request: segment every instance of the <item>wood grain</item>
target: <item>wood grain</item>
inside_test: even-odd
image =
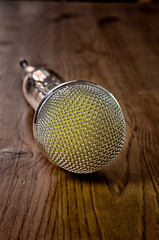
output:
[[[158,26],[159,18],[159,6],[151,5],[145,9],[132,4],[54,3],[32,2],[0,2],[0,140],[0,181],[1,185],[0,192],[0,240],[65,239],[80,239],[85,240],[90,239],[129,240],[159,240],[159,86],[159,30]],[[83,79],[95,82],[106,88],[116,96],[123,110],[127,124],[125,144],[121,153],[117,159],[103,170],[93,174],[79,175],[69,173],[49,163],[41,154],[33,139],[32,132],[32,121],[34,113],[24,100],[21,89],[21,71],[17,61],[23,56],[33,64],[42,64],[51,68],[63,76],[65,80]]]

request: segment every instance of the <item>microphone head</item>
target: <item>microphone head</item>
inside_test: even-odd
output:
[[[119,104],[113,95],[109,91],[98,85],[93,83],[82,81],[71,81],[58,86],[49,92],[41,102],[36,112],[34,119],[34,126],[33,128],[34,136],[41,150],[48,160],[55,163],[64,169],[76,173],[90,173],[99,170],[116,158],[120,152],[124,142],[125,136],[125,119]]]

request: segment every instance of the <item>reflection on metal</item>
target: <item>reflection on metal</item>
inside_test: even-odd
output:
[[[42,68],[43,67],[35,67],[28,65],[27,61],[25,60],[20,60],[20,64],[24,70],[23,87],[23,93],[26,99],[31,106],[36,110],[39,104],[47,93],[52,89],[60,84],[64,82],[64,80],[55,72],[51,70]]]

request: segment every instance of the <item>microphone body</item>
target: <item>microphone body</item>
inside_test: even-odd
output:
[[[40,103],[48,92],[57,86],[65,82],[57,73],[53,71],[48,69],[44,69],[43,67],[36,67],[29,65],[28,64],[26,60],[21,60],[20,63],[24,71],[23,82],[22,88],[24,96],[27,101],[34,109],[36,111]]]
[[[55,72],[41,67],[29,66],[26,60],[21,60],[20,64],[24,70],[23,85],[22,87],[24,96],[29,104],[34,108],[35,112],[33,123],[33,134],[36,141],[45,157],[51,162],[56,164],[62,168],[71,172],[78,173],[90,173],[101,169],[117,157],[123,147],[126,131],[125,119],[119,104],[113,95],[104,88],[94,83],[86,81],[81,81],[77,80],[66,82]]]

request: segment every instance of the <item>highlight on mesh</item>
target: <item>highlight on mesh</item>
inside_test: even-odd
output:
[[[93,84],[75,82],[71,84],[62,86],[54,90],[50,96],[45,101],[43,105],[39,109],[36,120],[36,137],[39,144],[46,157],[61,167],[69,171],[79,173],[88,173],[96,171],[100,169],[117,157],[123,145],[125,136],[125,120],[120,107],[116,99],[106,90],[94,84]]]

